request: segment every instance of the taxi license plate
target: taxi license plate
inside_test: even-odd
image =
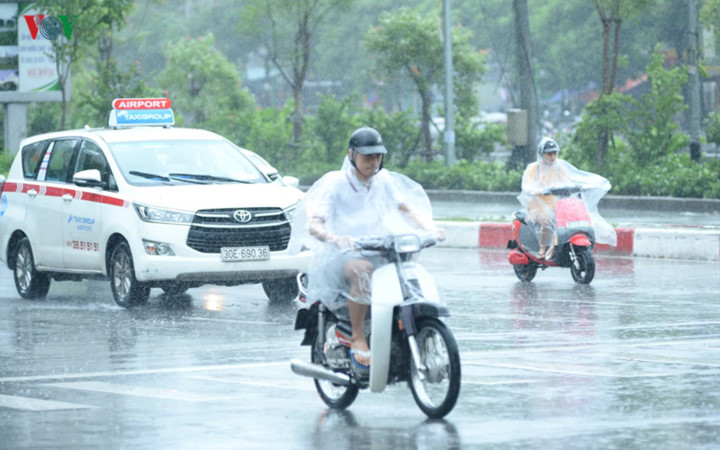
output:
[[[258,246],[256,247],[225,247],[221,248],[221,254],[222,260],[227,262],[242,261],[250,261],[265,260],[269,259],[270,255],[269,246]]]

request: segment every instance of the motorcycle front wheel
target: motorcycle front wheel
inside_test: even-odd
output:
[[[411,357],[409,380],[414,399],[422,411],[430,418],[441,418],[448,414],[453,408],[459,395],[461,375],[460,360],[457,344],[451,332],[440,320],[433,318],[425,318],[418,321],[416,325],[417,329],[416,339],[420,355],[420,361],[427,369],[424,374],[420,372]]]
[[[341,410],[345,409],[351,405],[357,397],[359,390],[358,386],[354,384],[346,385],[339,385],[326,380],[314,378],[314,382],[317,392],[328,407],[335,410]],[[322,335],[318,334],[314,343],[311,349],[311,361],[315,364],[321,364],[328,368],[324,363],[322,355],[323,350],[322,346],[319,342],[320,336],[327,336],[327,331],[333,322],[326,320],[325,325]]]
[[[595,264],[593,255],[590,249],[586,247],[581,247],[576,250],[576,260],[570,267],[572,277],[575,282],[582,284],[590,284],[594,277],[595,271]]]

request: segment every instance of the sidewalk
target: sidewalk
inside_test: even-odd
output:
[[[658,227],[616,228],[617,236],[617,247],[600,244],[595,247],[595,253],[623,256],[655,257],[660,258],[705,260],[720,261],[720,229],[715,228],[662,226]],[[440,221],[438,222],[446,231],[446,240],[439,245],[445,247],[479,248],[506,248],[508,241],[512,239],[512,225],[508,223]]]
[[[612,248],[606,245],[597,245],[594,252],[612,255],[720,261],[720,199],[688,199],[664,197],[636,197],[607,195],[600,202],[599,209],[604,218],[615,225],[618,239],[616,247]],[[511,213],[520,208],[515,193],[451,190],[427,190],[437,218],[446,230],[447,239],[440,245],[448,247],[491,248],[505,248],[512,237]],[[464,219],[471,221],[458,221]]]

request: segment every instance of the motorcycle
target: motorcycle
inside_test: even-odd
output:
[[[449,316],[449,311],[440,301],[434,281],[426,269],[412,259],[422,250],[438,242],[432,237],[422,238],[412,233],[378,238],[366,238],[356,241],[356,248],[364,254],[379,254],[390,262],[378,268],[372,274],[369,342],[372,354],[369,375],[358,370],[351,360],[350,349],[352,331],[349,321],[334,313],[319,301],[297,311],[295,330],[306,330],[301,345],[309,345],[311,362],[293,359],[290,368],[298,375],[312,377],[319,395],[330,409],[343,410],[351,405],[361,389],[369,388],[371,392],[382,392],[388,384],[407,381],[418,406],[429,418],[442,418],[453,409],[460,391],[461,370],[458,347],[453,335],[440,318]],[[298,281],[301,302],[307,302],[307,274],[299,274]]]
[[[589,284],[593,280],[595,272],[595,263],[592,251],[595,243],[595,235],[590,214],[583,199],[583,189],[579,186],[547,188],[541,195],[554,195],[558,197],[555,209],[555,219],[557,242],[556,253],[549,259],[538,258],[539,245],[534,227],[526,222],[526,214],[523,210],[514,213],[512,227],[513,239],[508,242],[507,248],[512,249],[507,256],[519,280],[529,282],[534,278],[538,269],[544,270],[550,267],[569,267],[574,281],[580,284]]]

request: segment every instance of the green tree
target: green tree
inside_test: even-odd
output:
[[[601,97],[612,94],[615,88],[616,79],[620,54],[620,30],[623,22],[627,17],[646,9],[654,0],[641,0],[633,2],[625,2],[621,0],[593,0],[602,26],[602,40],[603,44],[602,59],[602,80]],[[597,162],[598,166],[602,166],[609,142],[610,130],[599,128]],[[606,112],[601,109],[600,114]]]
[[[241,29],[254,36],[262,42],[272,63],[279,71],[282,77],[292,89],[295,108],[293,119],[293,143],[299,144],[302,138],[303,112],[303,87],[307,79],[311,61],[313,44],[320,36],[320,30],[332,9],[344,7],[350,4],[352,0],[249,0],[246,4]]]
[[[324,149],[323,154],[318,158],[328,164],[332,164],[342,160],[342,156],[347,148],[349,134],[357,127],[356,110],[354,107],[355,101],[354,97],[346,97],[340,101],[331,96],[323,96],[320,104],[315,115],[318,126],[315,129],[315,133],[322,144]]]
[[[720,21],[720,0],[704,0],[704,1],[700,10],[700,22],[706,27],[713,26],[714,36],[716,47],[720,45]]]
[[[421,103],[420,117],[424,159],[430,161],[433,157],[432,142],[430,133],[431,107],[434,85],[442,85],[444,64],[443,45],[438,27],[439,23],[438,18],[429,15],[423,16],[406,8],[402,8],[394,12],[382,14],[378,27],[368,32],[365,39],[368,50],[376,56],[378,65],[389,79],[400,74],[409,78],[415,87]],[[477,99],[473,91],[474,83],[478,81],[484,70],[484,63],[480,54],[470,44],[470,31],[461,27],[457,27],[452,29],[453,49],[453,63],[455,71],[454,89],[460,114],[471,114],[477,105]]]
[[[663,67],[664,56],[659,52],[655,52],[647,69],[651,90],[637,99],[629,97],[626,104],[627,112],[623,114],[623,133],[627,138],[633,153],[634,160],[640,167],[653,166],[661,157],[672,154],[689,144],[689,137],[681,131],[679,126],[674,119],[678,113],[686,108],[682,94],[682,88],[687,82],[687,70],[679,66],[669,69]]]
[[[132,65],[124,70],[118,66],[118,61],[112,58],[102,63],[98,62],[93,72],[89,74],[89,79],[81,86],[76,89],[77,103],[76,122],[101,126],[107,123],[109,110],[111,109],[112,100],[116,98],[131,98],[154,97],[159,95],[156,89],[151,88],[139,77],[137,65]]]
[[[673,120],[685,107],[681,91],[687,80],[687,72],[681,67],[666,69],[663,65],[664,56],[659,52],[655,52],[647,69],[650,90],[637,99],[629,95],[615,92],[601,97],[586,106],[581,123],[577,131],[577,141],[566,155],[569,160],[588,170],[597,170],[593,156],[594,141],[600,130],[608,130],[611,145],[607,163],[600,170],[610,177],[614,174],[620,178],[636,177],[636,172],[654,170],[662,160],[671,157],[689,143],[689,137],[681,131],[677,123]]]
[[[167,64],[157,77],[158,86],[162,91],[166,91],[172,100],[174,110],[184,121],[184,125],[200,127],[205,123],[223,115],[236,114],[251,109],[254,105],[254,101],[247,91],[242,88],[238,75],[238,68],[227,60],[214,46],[214,36],[209,34],[195,39],[187,38],[170,46],[166,53]]]

